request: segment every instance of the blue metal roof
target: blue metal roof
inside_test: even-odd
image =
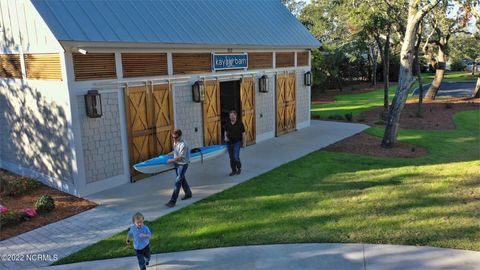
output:
[[[66,1],[50,0],[31,0],[34,5],[57,39],[61,41],[114,42],[161,43],[175,44],[212,45],[276,46],[304,47],[311,48],[321,45],[297,19],[293,16],[279,0],[121,0],[117,1],[107,0],[70,0]]]

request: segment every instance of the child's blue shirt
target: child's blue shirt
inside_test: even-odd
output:
[[[129,236],[133,236],[134,242],[134,249],[139,250],[144,249],[149,243],[149,239],[152,235],[149,229],[146,225],[142,225],[139,229],[136,225],[132,225],[128,233]],[[149,236],[147,237],[140,237],[140,233],[146,234]]]

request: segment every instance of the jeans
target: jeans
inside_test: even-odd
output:
[[[186,196],[191,196],[192,194],[191,190],[189,186],[185,177],[185,174],[187,170],[188,166],[188,164],[175,164],[176,179],[175,183],[174,188],[170,202],[175,204],[178,198],[179,192],[182,187]]]
[[[139,265],[141,270],[145,270],[146,268],[146,264],[145,266],[146,261],[149,262],[151,257],[151,254],[149,245],[146,246],[146,247],[140,250],[135,250]]]
[[[240,149],[242,145],[242,141],[239,141],[232,144],[228,144],[228,150],[230,161],[230,165],[233,173],[241,169],[241,163],[239,155],[240,153]]]

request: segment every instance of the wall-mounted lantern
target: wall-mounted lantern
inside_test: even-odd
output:
[[[269,80],[268,76],[264,75],[260,78],[259,79],[259,92],[266,93],[268,92],[269,84]]]
[[[312,84],[312,75],[310,71],[309,71],[305,73],[304,76],[304,85],[307,86],[311,86]]]
[[[89,90],[86,95],[84,95],[86,107],[87,116],[91,118],[98,118],[102,116],[102,107],[101,96],[98,92],[97,90]]]
[[[193,101],[198,103],[204,101],[204,85],[202,81],[196,81],[192,86],[192,91]]]

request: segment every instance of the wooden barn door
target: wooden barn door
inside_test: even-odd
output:
[[[205,81],[205,93],[203,105],[203,112],[204,134],[204,145],[207,146],[221,143],[221,120],[220,97],[220,86],[219,81],[212,80],[210,81]]]
[[[287,131],[285,123],[285,118],[286,100],[285,93],[286,75],[282,74],[277,74],[276,79],[276,89],[275,87],[276,95],[276,136],[284,135]]]
[[[255,107],[255,81],[254,77],[248,77],[241,80],[240,90],[241,104],[242,117],[242,121],[245,127],[246,137],[246,144],[250,145],[255,143],[256,138]]]
[[[129,87],[125,88],[125,101],[129,151],[130,170],[132,179],[135,181],[145,176],[132,168],[134,164],[171,151],[171,131],[174,127],[173,118],[173,107],[171,91],[169,85],[157,85],[153,86],[145,85],[146,86]]]
[[[276,77],[276,136],[282,135],[288,132],[294,131],[296,127],[296,117],[295,113],[296,109],[295,90],[295,73],[291,74],[278,74]]]
[[[296,126],[296,87],[295,89],[296,83],[296,79],[295,81],[296,76],[295,73],[293,73],[288,75],[286,80],[285,95],[286,106],[285,107],[285,124],[287,132],[291,132],[295,130]]]

